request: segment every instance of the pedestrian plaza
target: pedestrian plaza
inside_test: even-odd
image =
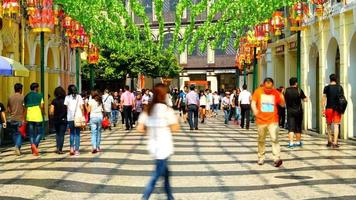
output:
[[[214,200],[223,199],[336,199],[356,199],[356,146],[352,143],[340,142],[341,147],[336,150],[325,147],[326,139],[313,135],[304,134],[304,146],[300,148],[287,149],[287,133],[284,129],[280,135],[283,165],[280,169],[272,166],[270,143],[267,143],[266,163],[262,166],[256,165],[257,155],[257,133],[254,126],[248,131],[240,129],[235,125],[224,125],[222,117],[208,119],[205,124],[200,124],[199,131],[190,131],[187,124],[181,123],[182,127],[180,132],[174,135],[175,153],[170,159],[171,182],[175,199],[180,200],[210,199]],[[73,199],[140,199],[145,186],[150,177],[154,164],[146,150],[146,137],[134,130],[129,132],[114,127],[113,130],[103,132],[102,141],[103,152],[95,155],[91,154],[90,139],[90,132],[82,132],[82,148],[80,157],[70,157],[67,152],[69,148],[66,141],[65,149],[66,154],[60,155],[55,154],[55,137],[49,136],[41,145],[41,157],[32,157],[29,143],[24,144],[22,157],[13,156],[13,148],[9,147],[1,148],[0,161],[0,199],[20,200],[31,199],[54,199],[58,200]],[[157,187],[151,199],[165,199],[166,197],[161,187],[162,183],[158,182]]]

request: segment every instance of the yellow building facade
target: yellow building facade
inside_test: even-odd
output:
[[[314,131],[321,134],[326,134],[326,121],[322,114],[322,102],[323,89],[329,82],[329,75],[335,73],[339,78],[340,83],[343,87],[349,104],[341,124],[341,137],[345,139],[356,138],[356,35],[356,0],[350,0],[343,2],[330,1],[326,6],[324,16],[320,17],[312,16],[305,22],[306,28],[301,35],[302,40],[301,49],[301,87],[308,97],[309,102],[304,105],[304,128],[310,131]],[[277,87],[282,86],[288,87],[289,83],[289,78],[297,76],[296,34],[281,40],[278,40],[270,45],[266,53],[259,61],[258,77],[260,82],[267,76],[274,78]]]
[[[23,28],[22,24],[13,19],[1,18],[2,26],[0,33],[0,55],[6,57],[13,59],[23,64],[29,71],[29,77],[0,77],[0,100],[6,107],[7,103],[8,97],[14,93],[14,84],[21,83],[24,85],[24,95],[30,91],[30,84],[34,82],[41,83],[40,64],[40,33],[32,33],[31,29]],[[44,97],[52,96],[49,98],[51,99],[45,98],[46,109],[48,112],[48,106],[50,102],[54,97],[53,91],[56,87],[61,86],[66,89],[69,84],[75,84],[76,82],[75,76],[76,72],[75,61],[75,52],[70,49],[69,46],[62,37],[58,27],[54,33],[45,33],[45,39],[44,58],[45,68]]]

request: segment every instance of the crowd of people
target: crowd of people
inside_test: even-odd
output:
[[[151,179],[144,192],[143,199],[149,199],[159,177],[164,176],[164,187],[169,199],[173,199],[169,181],[168,159],[173,153],[173,144],[172,133],[179,131],[179,123],[174,110],[178,110],[183,122],[188,123],[191,131],[199,130],[198,123],[208,123],[207,118],[219,116],[219,108],[224,114],[224,122],[227,126],[231,122],[243,129],[250,129],[251,109],[255,120],[258,138],[257,154],[258,158],[257,165],[263,165],[265,161],[265,141],[267,133],[271,136],[273,158],[275,167],[280,167],[283,162],[280,157],[279,128],[286,126],[284,117],[286,114],[289,140],[288,148],[302,147],[303,102],[308,101],[305,93],[299,88],[297,78],[292,77],[288,88],[281,87],[276,89],[272,78],[266,78],[260,86],[252,94],[247,89],[247,85],[242,85],[242,91],[238,89],[219,93],[213,92],[209,89],[198,91],[195,85],[186,86],[181,92],[176,89],[169,91],[164,84],[157,84],[152,90],[133,91],[127,86],[122,90],[112,92],[105,90],[103,94],[98,90],[93,90],[89,93],[85,92],[80,95],[75,85],[70,85],[67,89],[67,94],[64,88],[58,86],[54,92],[55,99],[51,103],[49,112],[55,128],[56,136],[56,154],[64,154],[63,148],[65,141],[65,134],[69,128],[70,136],[69,142],[70,146],[69,152],[70,156],[79,156],[82,129],[89,124],[91,135],[92,153],[95,154],[102,151],[101,144],[102,129],[110,129],[117,126],[128,131],[137,126],[137,131],[148,134],[148,150],[155,160],[156,167]],[[39,147],[43,131],[44,112],[45,112],[43,95],[39,93],[39,83],[31,83],[29,94],[23,95],[23,85],[17,83],[14,87],[14,94],[9,97],[7,109],[0,102],[0,116],[2,128],[7,128],[11,131],[15,147],[15,155],[21,155],[21,147],[25,129],[29,138],[33,156],[40,155]],[[323,114],[326,118],[328,138],[327,147],[339,148],[338,140],[341,117],[346,108],[343,88],[338,84],[336,75],[332,74],[329,78],[331,83],[324,88],[322,100],[324,106]],[[8,120],[5,112],[10,113]],[[121,123],[117,122],[121,115]]]
[[[112,92],[106,89],[103,94],[98,90],[93,90],[89,92],[82,92],[80,95],[76,85],[70,85],[66,92],[64,88],[58,86],[54,91],[54,98],[49,107],[49,115],[56,134],[56,154],[63,154],[64,138],[67,131],[70,133],[69,142],[70,146],[69,153],[71,155],[79,156],[80,144],[80,136],[81,132],[85,127],[89,127],[91,132],[92,154],[102,151],[101,146],[101,134],[103,130],[118,126],[127,130],[131,130],[136,126],[139,116],[143,111],[151,102],[154,94],[148,89],[140,91],[131,92],[127,85],[123,90]],[[43,96],[39,91],[39,83],[32,83],[30,87],[30,92],[24,96],[23,93],[23,84],[17,83],[14,87],[15,93],[9,97],[7,108],[0,102],[0,114],[1,128],[7,128],[13,139],[15,146],[15,155],[21,155],[21,148],[24,137],[28,137],[30,141],[32,153],[35,157],[40,154],[39,147],[41,140],[44,136],[44,123],[45,109]],[[121,124],[117,121],[121,115]],[[104,121],[108,121],[106,126]]]

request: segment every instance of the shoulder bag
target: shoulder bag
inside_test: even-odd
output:
[[[76,105],[74,113],[74,126],[78,128],[82,128],[86,126],[86,121],[84,116],[83,115],[81,111],[79,115],[76,115],[76,113],[78,106],[78,97],[77,95],[76,101]]]

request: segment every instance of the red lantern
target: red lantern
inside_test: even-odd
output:
[[[38,2],[38,0],[28,0],[26,1],[27,7],[35,7]]]
[[[71,29],[72,25],[72,18],[68,16],[65,16],[63,23],[63,27],[69,29]]]
[[[5,16],[12,16],[14,14],[18,15],[20,11],[20,6],[18,0],[3,0],[3,5],[2,3],[3,11]]]
[[[72,29],[75,31],[79,31],[80,27],[81,27],[79,22],[78,22],[74,20],[72,20]]]
[[[29,23],[34,33],[35,32],[52,32],[54,29],[54,25],[55,21],[52,8],[52,0],[44,0],[42,1],[42,5],[40,7],[40,1],[36,0],[30,1],[32,0],[28,0],[27,2],[29,14]]]
[[[88,62],[90,64],[94,64],[98,63],[99,59],[99,49],[94,45],[91,43],[89,43],[89,47]]]
[[[255,36],[258,41],[260,41],[264,40],[265,36],[264,25],[262,24],[258,24],[260,25],[255,26]]]
[[[309,9],[308,5],[304,2],[297,2],[292,8],[291,14],[292,12],[292,14],[290,18],[291,24],[291,30],[294,31],[299,31],[303,29],[302,24],[304,17],[305,14],[308,14],[309,10]]]
[[[282,34],[282,28],[284,27],[284,23],[283,12],[279,11],[277,11],[273,14],[272,21],[272,25],[275,31],[275,35],[278,36]]]
[[[315,11],[316,15],[316,16],[320,17],[323,16],[324,6],[324,4],[328,1],[326,0],[311,0],[312,3],[316,5]]]

